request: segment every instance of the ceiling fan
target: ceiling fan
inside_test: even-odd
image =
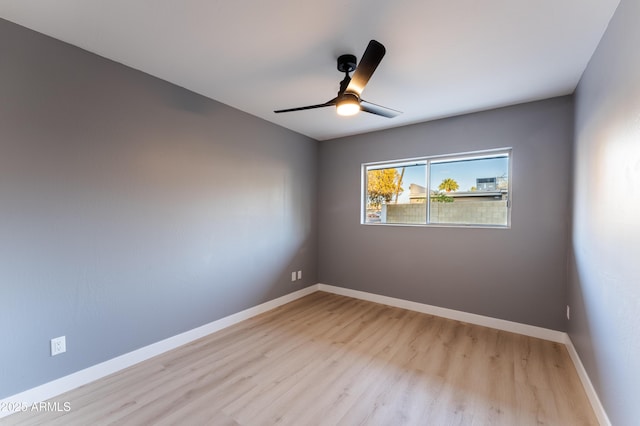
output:
[[[336,106],[337,114],[346,116],[354,115],[361,111],[389,118],[393,118],[402,112],[368,102],[361,98],[361,94],[365,86],[380,63],[386,52],[385,46],[375,40],[371,40],[368,45],[356,69],[356,56],[348,54],[342,55],[337,59],[337,69],[341,72],[345,72],[345,77],[340,83],[340,88],[336,97],[324,103],[302,107],[278,110],[273,113],[281,113],[319,108],[331,106]],[[351,78],[348,74],[355,70]]]

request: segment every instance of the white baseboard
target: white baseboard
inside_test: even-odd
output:
[[[565,343],[566,347],[575,367],[582,384],[600,425],[605,426],[610,426],[612,425],[604,408],[577,352],[569,336],[567,334],[567,339]]]
[[[600,424],[604,426],[612,426],[585,369],[567,333],[558,331],[431,305],[339,287],[323,284],[316,284],[305,288],[174,336],[85,369],[1,400],[0,406],[9,406],[13,403],[27,405],[46,400],[136,364],[240,322],[315,292],[322,291],[410,310],[469,323],[565,344],[587,395]],[[0,419],[13,413],[0,410]]]
[[[0,407],[14,407],[18,408],[31,405],[38,402],[44,401],[111,374],[151,358],[225,328],[295,300],[317,291],[317,286],[313,285],[278,298],[261,304],[174,336],[122,355],[36,387],[0,400]],[[0,409],[0,418],[6,417],[14,412]]]
[[[611,426],[611,423],[570,338],[567,333],[559,331],[514,322],[430,305],[345,288],[322,284],[315,284],[318,290],[410,310],[473,324],[501,330],[560,343],[565,345],[599,423],[603,426]]]
[[[365,300],[396,307],[469,323],[520,334],[552,341],[559,343],[565,343],[567,337],[566,333],[545,328],[494,318],[436,306],[385,296],[344,288],[323,284],[317,284],[318,290]]]

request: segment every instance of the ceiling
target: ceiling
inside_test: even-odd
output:
[[[572,93],[620,0],[393,0],[324,0],[318,1],[282,0],[101,0],[0,0],[0,17],[48,35],[168,81],[274,123],[319,140],[323,140]],[[404,112],[393,120],[365,113],[352,117],[339,117],[331,107],[276,115],[272,110],[322,103],[334,98],[343,75],[336,70],[336,57],[347,52],[360,58],[370,39],[376,39],[386,46],[387,54],[362,94],[366,100]]]

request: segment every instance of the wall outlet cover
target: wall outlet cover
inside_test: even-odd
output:
[[[51,346],[51,356],[53,356],[66,352],[66,338],[65,336],[61,336],[53,339],[52,338],[50,342]]]

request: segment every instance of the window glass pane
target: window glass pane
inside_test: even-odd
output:
[[[506,154],[491,158],[476,158],[458,159],[451,161],[432,161],[430,169],[430,223],[494,225],[508,226],[508,184],[509,158]]]
[[[426,224],[426,167],[425,163],[419,164],[414,163],[408,164],[397,164],[384,167],[376,166],[368,166],[366,170],[367,175],[365,223]]]

